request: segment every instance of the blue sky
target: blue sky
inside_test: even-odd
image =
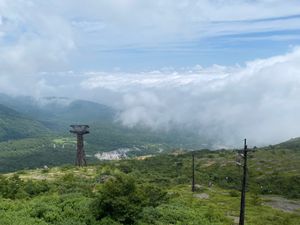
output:
[[[300,16],[299,12],[278,12],[271,13],[267,16],[259,14],[244,18],[241,16],[236,19],[212,20],[196,23],[186,24],[192,28],[191,34],[183,37],[180,33],[180,27],[171,38],[167,35],[162,37],[158,36],[154,33],[150,34],[158,38],[154,42],[147,40],[138,40],[135,38],[132,40],[120,41],[118,38],[107,46],[98,43],[94,40],[90,40],[90,36],[97,37],[98,33],[97,29],[92,31],[93,34],[87,33],[88,41],[83,44],[89,50],[84,50],[85,55],[84,59],[79,56],[76,60],[83,62],[83,65],[96,70],[105,70],[109,71],[117,68],[124,71],[145,71],[168,67],[178,68],[187,67],[192,67],[195,65],[209,66],[214,64],[229,65],[243,64],[247,61],[259,58],[264,58],[284,53],[289,50],[298,45],[300,41]],[[133,34],[125,29],[123,34],[124,39]],[[285,1],[277,1],[286,4],[290,4]],[[135,30],[138,37],[139,31],[140,30]],[[180,37],[176,37],[178,31]],[[291,5],[296,3],[291,1]],[[265,10],[259,8],[256,10]],[[107,39],[103,42],[109,42]],[[300,7],[299,3],[295,4]]]
[[[48,52],[58,59],[63,60],[67,64],[49,65],[52,69],[41,68],[37,70],[74,70],[83,71],[90,70],[113,71],[117,69],[125,71],[144,71],[168,67],[178,68],[198,65],[209,66],[214,64],[229,65],[242,64],[246,61],[267,57],[283,53],[298,45],[300,41],[300,2],[296,0],[258,0],[254,1],[244,0],[183,0],[179,1],[165,0],[152,1],[142,0],[122,0],[100,1],[93,0],[57,1],[18,0],[12,1],[0,0],[0,43],[3,50],[17,51],[21,48],[25,49],[29,44],[31,49],[36,46],[35,54],[43,54]],[[24,57],[31,57],[32,51],[24,52]],[[39,48],[43,45],[50,45],[53,49]]]
[[[199,64],[203,66],[210,66],[214,64],[225,65],[234,65],[238,64],[243,65],[247,61],[259,58],[264,58],[284,53],[290,50],[294,47],[300,44],[300,30],[294,30],[288,31],[284,30],[265,33],[254,33],[248,34],[213,37],[191,41],[184,43],[161,44],[149,47],[140,47],[132,46],[113,49],[97,50],[87,53],[86,58],[75,59],[84,62],[85,66],[91,67],[94,70],[112,70],[116,68],[127,71],[147,71],[167,67],[172,67],[178,69],[184,67],[192,67]]]
[[[47,0],[0,0],[0,92],[12,95],[30,95],[39,100],[46,96],[58,96],[96,101],[120,109],[120,114],[118,120],[128,127],[141,124],[152,129],[169,129],[170,124],[190,127],[201,135],[217,137],[221,144],[234,145],[247,136],[254,144],[267,144],[282,141],[292,137],[300,136],[299,96],[300,92],[300,0],[106,0]]]

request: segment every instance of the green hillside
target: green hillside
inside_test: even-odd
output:
[[[90,129],[91,133],[86,136],[86,140],[90,143],[96,145],[101,148],[105,151],[113,150],[119,148],[139,146],[143,146],[149,144],[161,144],[169,147],[170,148],[174,148],[182,146],[188,149],[192,149],[203,148],[203,144],[207,142],[199,137],[199,135],[187,130],[178,130],[176,129],[168,131],[153,131],[148,129],[144,127],[129,127],[123,126],[119,123],[115,122],[111,122],[95,122],[90,124]]]
[[[66,164],[73,164],[75,157],[75,144],[70,142],[67,145],[66,143],[64,148],[60,145],[56,144],[55,137],[51,136],[44,137],[34,138],[29,138],[17,140],[10,141],[0,142],[0,172],[7,172],[19,170],[27,168],[40,168],[46,165],[50,166],[54,166]],[[91,161],[90,159],[87,161]]]
[[[146,128],[140,127],[126,127],[115,121],[117,117],[118,111],[105,105],[89,101],[81,100],[72,100],[64,98],[50,97],[38,100],[26,96],[12,97],[0,93],[0,103],[29,118],[34,118],[36,123],[41,123],[55,134],[65,137],[68,133],[69,125],[81,123],[90,125],[91,129],[91,134],[86,137],[89,143],[98,145],[102,150],[107,151],[122,147],[130,147],[138,145],[153,144],[165,144],[173,147],[181,145],[186,148],[198,148],[209,147],[211,142],[201,138],[197,133],[192,130],[184,129],[181,127],[174,127],[168,131],[152,131]],[[17,124],[12,122],[9,126],[13,129]],[[26,137],[33,137],[30,132]]]
[[[5,95],[0,93],[0,104],[4,105],[8,107],[29,117],[37,119],[43,121],[51,121],[53,120],[57,122],[88,122],[95,121],[112,120],[116,112],[115,110],[105,105],[89,101],[83,100],[74,100],[66,98],[60,97],[47,97],[39,99],[35,99],[31,97],[25,96],[17,96],[13,97]]]
[[[210,142],[200,138],[197,133],[183,128],[175,128],[168,131],[153,131],[143,127],[127,127],[115,121],[117,111],[107,106],[94,102],[79,100],[74,101],[64,98],[49,97],[38,101],[28,97],[12,97],[0,94],[0,172],[20,170],[19,169],[40,167],[46,164],[53,165],[72,164],[74,161],[74,151],[75,147],[69,144],[70,140],[74,141],[75,137],[69,133],[69,125],[81,123],[90,125],[90,134],[85,136],[86,144],[86,152],[89,156],[88,161],[92,162],[97,159],[93,156],[97,153],[110,151],[127,148],[139,150],[129,153],[130,156],[150,154],[154,154],[164,151],[179,147],[189,149],[194,149],[208,147]],[[56,144],[54,140],[62,140],[60,143]],[[54,150],[53,145],[57,146]]]
[[[0,224],[6,225],[49,224],[57,225],[74,224],[78,225],[121,224],[158,225],[171,224],[194,225],[198,224],[213,225],[230,225],[238,223],[239,207],[239,192],[242,169],[235,164],[236,152],[232,151],[204,151],[195,151],[196,177],[196,193],[191,193],[191,152],[176,151],[170,154],[117,161],[106,161],[82,168],[76,168],[72,166],[54,167],[47,169],[25,170],[0,176]],[[300,220],[300,170],[299,166],[300,152],[298,147],[287,148],[271,147],[262,148],[249,155],[249,182],[246,203],[246,224],[253,225],[298,225]]]
[[[5,106],[0,104],[0,141],[25,138],[29,137],[33,137],[40,136],[49,132],[49,131],[41,122],[37,121],[34,120],[26,116],[25,116],[18,112]]]
[[[160,133],[150,132],[140,128],[130,129],[117,124],[105,123],[97,123],[90,126],[91,133],[85,136],[85,149],[87,156],[87,162],[93,162],[98,161],[94,155],[100,152],[105,152],[125,148],[132,149],[132,151],[128,153],[128,156],[138,156],[150,154],[157,154],[161,152],[168,152],[180,145],[180,143],[187,143],[190,137],[186,136],[181,136],[175,133],[170,133],[162,135]],[[66,164],[73,164],[75,155],[75,144],[76,140],[75,136],[69,133],[69,127],[67,126],[64,133],[60,134],[53,133],[34,138],[27,138],[16,140],[4,141],[0,142],[0,172],[5,172],[14,171],[26,168],[37,168],[46,165],[56,166]]]
[[[300,137],[296,138],[293,138],[289,140],[274,146],[270,146],[272,147],[275,148],[273,147],[278,148],[290,148],[295,149],[300,148]]]

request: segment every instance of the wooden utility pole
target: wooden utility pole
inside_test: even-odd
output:
[[[244,160],[243,167],[243,171],[242,186],[241,195],[240,212],[239,225],[244,225],[245,215],[245,197],[246,193],[247,177],[247,152],[248,152],[246,139],[244,139],[244,150],[242,152],[241,156],[242,156]]]
[[[196,191],[195,190],[195,164],[194,166],[195,162],[194,164],[195,159],[195,155],[193,151],[192,156],[192,192]]]
[[[90,127],[87,125],[71,125],[72,130],[69,131],[77,135],[77,151],[75,165],[78,166],[85,166],[87,165],[86,162],[84,148],[84,144],[83,135],[89,133],[88,128]]]

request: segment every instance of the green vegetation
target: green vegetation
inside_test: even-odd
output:
[[[196,134],[180,129],[175,129],[168,132],[160,131],[150,131],[141,127],[128,128],[123,126],[119,123],[114,121],[114,117],[117,112],[107,106],[87,101],[72,101],[68,103],[69,99],[58,99],[54,98],[46,99],[47,104],[40,104],[29,97],[19,98],[10,97],[0,94],[0,172],[7,172],[27,168],[34,168],[46,165],[51,166],[66,164],[73,164],[74,160],[74,149],[75,137],[69,133],[69,125],[75,123],[85,123],[89,124],[91,133],[85,137],[86,143],[86,152],[89,157],[87,161],[92,162],[96,161],[95,154],[101,152],[116,150],[120,148],[129,148],[137,150],[128,153],[129,156],[136,156],[148,154],[156,154],[162,151],[167,151],[177,146],[182,146],[188,148],[195,148],[201,146],[202,142]],[[58,103],[62,101],[65,103]]]
[[[88,101],[78,100],[72,101],[68,99],[60,98],[52,98],[42,99],[44,103],[38,102],[29,97],[11,97],[0,94],[0,141],[14,140],[18,139],[27,138],[44,137],[45,135],[60,136],[68,138],[69,125],[78,123],[90,125],[91,134],[86,136],[86,140],[91,146],[91,152],[108,151],[115,150],[119,148],[143,147],[150,144],[162,145],[167,149],[179,146],[187,148],[199,148],[204,143],[209,143],[205,140],[201,140],[196,133],[186,129],[174,127],[168,131],[149,131],[148,129],[140,127],[126,127],[114,120],[118,112],[110,107],[100,104]],[[23,149],[17,149],[19,152]]]
[[[138,185],[136,180],[133,177],[120,173],[119,173],[110,176],[97,193],[97,195],[93,201],[91,207],[93,216],[98,220],[113,220],[125,224],[132,224],[140,218],[141,213],[145,207],[155,207],[157,206],[166,200],[166,192],[162,191],[162,189],[157,186],[148,184],[146,185]]]
[[[30,105],[23,103],[23,99],[9,99],[0,95],[0,100],[14,109],[0,105],[0,172],[4,173],[0,177],[0,225],[112,225],[129,224],[144,225],[148,224],[159,225],[169,224],[184,225],[227,225],[236,224],[239,213],[241,170],[236,164],[236,151],[215,151],[203,150],[195,152],[196,193],[191,193],[191,152],[173,149],[177,146],[195,149],[205,143],[193,134],[183,130],[179,131],[161,132],[148,131],[141,127],[127,128],[113,121],[114,111],[102,105],[84,101],[76,101],[66,106],[52,103],[43,108],[37,107],[32,101]],[[246,225],[298,225],[300,220],[300,138],[279,144],[258,149],[249,155],[249,183],[247,192]],[[82,168],[72,167],[75,155],[75,137],[68,133],[68,125],[78,122],[90,124],[92,133],[86,136],[86,152],[90,166]],[[137,148],[136,152],[127,153],[134,158],[118,161],[97,161],[93,155],[98,152],[126,148]],[[27,112],[22,114],[16,111]]]
[[[199,139],[198,135],[185,131],[180,131],[172,130],[168,132],[160,131],[150,131],[146,128],[138,127],[131,128],[123,126],[119,123],[105,122],[96,122],[90,124],[91,133],[86,136],[86,141],[92,145],[97,146],[99,151],[109,151],[114,150],[120,148],[127,148],[138,147],[142,148],[147,145],[163,145],[164,150],[177,147],[181,145],[187,148],[196,148],[200,146],[203,141]]]
[[[32,168],[41,167],[45,165],[51,166],[67,164],[73,164],[75,155],[75,150],[76,138],[67,130],[64,134],[60,135],[56,133],[51,133],[33,137],[14,140],[9,140],[0,142],[0,172],[8,172],[28,168]],[[141,128],[128,128],[124,127],[119,124],[115,124],[102,122],[91,124],[91,133],[85,136],[85,148],[89,163],[98,160],[94,157],[95,153],[115,150],[121,148],[139,149],[128,153],[130,157],[152,154],[156,154],[162,151],[166,152],[178,145],[182,140],[183,144],[189,140],[184,138],[186,137],[176,138],[172,141],[171,135],[177,136],[173,133],[166,133],[163,135],[153,132],[148,132]],[[69,124],[65,126],[68,128]]]
[[[32,168],[43,167],[44,165],[51,166],[66,164],[72,164],[74,161],[75,153],[74,148],[75,150],[74,144],[66,144],[63,148],[63,146],[55,142],[53,137],[49,136],[48,137],[38,138],[31,138],[16,140],[12,141],[0,142],[0,172],[7,172],[14,171],[27,168]]]
[[[25,138],[30,137],[45,135],[45,134],[49,133],[49,131],[43,124],[38,121],[33,120],[7,107],[0,104],[0,141],[4,141],[8,140]]]
[[[232,151],[196,151],[196,192],[192,194],[190,184],[191,176],[191,153],[175,152],[171,154],[164,154],[140,160],[136,159],[100,162],[94,165],[82,168],[75,168],[71,166],[55,167],[47,169],[24,170],[9,174],[3,174],[0,178],[0,223],[5,225],[30,224],[80,225],[87,224],[93,225],[106,224],[136,224],[140,225],[153,224],[161,225],[166,224],[187,224],[228,225],[235,224],[238,218],[239,212],[241,169],[235,165],[235,159],[236,153]],[[246,224],[253,225],[294,225],[299,224],[300,216],[300,203],[298,199],[300,190],[299,175],[300,170],[298,165],[300,154],[298,148],[293,146],[289,149],[278,145],[271,148],[259,149],[254,153],[250,153],[249,164],[249,183],[247,195],[246,216]],[[287,199],[274,197],[274,194],[287,197]],[[295,206],[293,211],[288,204]],[[280,206],[278,201],[285,201]],[[54,142],[59,144],[61,139]]]

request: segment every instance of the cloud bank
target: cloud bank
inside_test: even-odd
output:
[[[256,49],[265,47],[258,44],[257,40],[274,41],[289,40],[299,40],[300,12],[300,2],[296,0],[259,0],[255,1],[241,0],[184,0],[175,2],[170,0],[145,1],[139,0],[113,0],[109,1],[87,0],[46,1],[32,0],[0,0],[0,91],[12,95],[31,95],[37,98],[45,96],[63,96],[93,100],[107,104],[119,109],[121,113],[118,119],[126,126],[144,125],[152,129],[169,129],[174,126],[192,129],[201,136],[213,137],[221,143],[229,145],[237,145],[245,136],[254,144],[267,144],[281,141],[291,137],[300,136],[299,117],[300,49],[296,48],[285,55],[251,61],[242,66],[221,66],[217,65],[206,67],[198,66],[180,69],[181,61],[185,61],[184,65],[191,65],[190,61],[198,59],[196,53],[202,52],[204,58],[229,58],[234,56],[211,51],[229,47],[233,53],[241,51],[246,54],[250,49],[256,59]],[[131,73],[119,72],[100,72],[98,65],[110,63],[114,67],[118,66],[117,62],[124,60],[123,65],[132,64],[151,65],[151,61],[160,61],[167,66],[168,58],[176,58],[174,65],[175,69],[169,68],[160,69],[156,71]],[[278,53],[284,48],[272,42],[271,49]],[[158,51],[157,55],[150,55],[151,51]],[[183,55],[175,55],[179,51]]]
[[[54,0],[50,1],[30,0],[0,0],[0,74],[23,73],[42,71],[47,72],[67,67],[71,70],[82,70],[96,69],[99,64],[110,69],[117,67],[134,67],[138,60],[138,56],[143,57],[141,64],[151,65],[147,68],[155,68],[149,59],[149,51],[168,65],[168,60],[159,54],[171,52],[184,55],[193,52],[188,57],[192,58],[200,52],[212,52],[216,54],[227,44],[234,48],[237,41],[261,41],[270,38],[275,41],[282,42],[299,40],[300,12],[300,2],[296,0],[258,0],[254,1],[242,0],[183,0],[179,1],[165,0],[150,1],[146,0],[112,0],[108,1],[88,0]],[[126,61],[129,57],[133,61]],[[174,58],[172,62],[179,62]],[[167,54],[170,59],[172,54]]]
[[[12,94],[24,94],[28,93],[32,94],[32,89],[38,89],[38,86],[44,87],[44,81],[40,78],[39,73],[43,71],[55,71],[64,69],[68,61],[69,55],[75,47],[71,26],[68,23],[62,16],[50,11],[45,7],[33,1],[29,1],[17,0],[13,1],[7,0],[0,0],[0,88],[1,92],[6,92]]]
[[[238,145],[243,138],[247,137],[251,143],[258,145],[274,143],[293,137],[300,136],[300,99],[300,48],[296,48],[288,54],[264,59],[259,59],[249,62],[245,66],[229,67],[215,66],[208,68],[196,67],[188,71],[156,71],[148,73],[130,74],[120,74],[90,73],[90,77],[81,83],[81,88],[99,94],[104,92],[114,97],[110,104],[119,108],[121,112],[119,119],[126,126],[144,125],[152,129],[167,129],[174,125],[194,129],[201,136],[213,138],[226,145]]]

